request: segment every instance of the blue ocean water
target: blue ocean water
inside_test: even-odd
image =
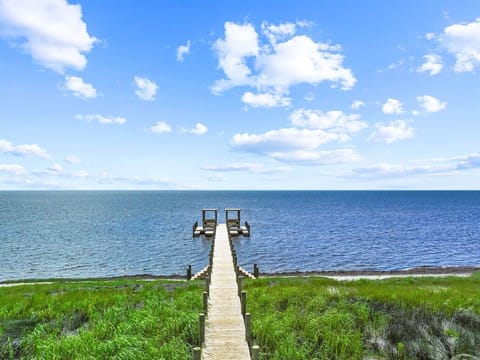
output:
[[[192,264],[194,271],[199,270],[208,263],[209,239],[192,238],[192,226],[195,220],[201,220],[201,208],[212,207],[220,209],[220,221],[224,221],[223,209],[227,207],[242,207],[242,220],[248,220],[252,228],[251,237],[238,237],[235,242],[240,264],[249,270],[256,262],[264,272],[332,270],[388,270],[422,266],[480,266],[480,192],[474,191],[34,191],[30,192],[0,192],[0,280],[60,277],[73,278],[147,274],[161,275],[184,274],[188,264]]]

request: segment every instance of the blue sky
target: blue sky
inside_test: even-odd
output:
[[[0,189],[480,189],[480,2],[476,1],[224,1],[116,1],[0,0]]]

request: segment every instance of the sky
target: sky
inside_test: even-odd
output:
[[[480,2],[476,0],[328,1],[148,1],[0,0],[0,190],[72,189],[127,190],[231,190],[480,189]]]

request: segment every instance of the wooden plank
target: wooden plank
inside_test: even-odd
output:
[[[216,233],[212,266],[209,301],[205,329],[205,346],[202,352],[202,360],[250,360],[249,348],[245,338],[245,329],[243,317],[241,313],[241,303],[238,294],[238,290],[232,254],[230,248],[226,224],[219,224],[216,229]]]

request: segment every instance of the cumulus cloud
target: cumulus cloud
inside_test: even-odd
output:
[[[189,54],[190,53],[190,49],[191,43],[189,39],[187,42],[188,43],[184,45],[180,45],[177,49],[177,54],[176,58],[178,60],[176,61],[183,62],[185,56]]]
[[[97,122],[100,124],[105,124],[122,125],[126,123],[127,122],[126,118],[117,116],[118,117],[109,116],[105,116],[97,114],[90,114],[84,115],[78,114],[74,117],[78,120],[84,121],[89,123],[92,122]]]
[[[292,124],[298,127],[302,127],[312,129],[316,129],[329,130],[337,132],[342,132],[355,133],[369,126],[364,122],[360,120],[360,116],[356,114],[346,114],[338,110],[323,112],[319,110],[312,110],[300,108],[291,113],[290,118]]]
[[[281,129],[268,131],[262,134],[251,134],[245,133],[239,134],[235,134],[232,139],[231,144],[233,148],[256,153],[267,154],[271,154],[275,152],[290,150],[300,150],[304,149],[313,150],[317,148],[321,145],[333,141],[345,141],[349,138],[336,133],[332,133],[322,130],[317,130],[290,128],[285,128]]]
[[[0,174],[17,175],[21,175],[25,173],[26,172],[25,168],[21,165],[15,164],[0,164]]]
[[[441,56],[440,56],[436,54],[428,54],[422,57],[426,60],[425,61],[421,66],[417,68],[417,72],[423,73],[424,72],[428,72],[430,76],[436,75],[436,74],[440,73],[443,67]]]
[[[404,112],[402,107],[402,103],[397,99],[392,98],[388,98],[386,102],[386,103],[383,104],[382,109],[383,113],[388,114],[400,114]]]
[[[0,139],[0,153],[6,154],[23,157],[26,156],[33,156],[42,158],[46,159],[50,158],[50,156],[45,149],[41,148],[38,144],[29,144],[13,145],[11,142],[4,139]]]
[[[226,22],[224,26],[225,30],[225,38],[216,40],[214,47],[218,57],[218,65],[224,72],[227,78],[216,81],[211,89],[216,95],[235,86],[248,85],[254,85],[254,81],[250,77],[251,71],[246,62],[247,57],[258,55],[259,51],[258,35],[254,28],[251,24],[247,24],[239,25],[232,22]]]
[[[95,88],[90,84],[85,82],[82,78],[75,76],[66,76],[64,86],[67,90],[71,91],[75,97],[83,98],[84,99],[88,99],[97,97],[97,93]]]
[[[375,125],[375,130],[368,139],[368,141],[375,142],[384,142],[388,144],[401,140],[406,139],[413,137],[414,133],[414,129],[408,126],[406,121],[402,120],[396,120],[387,124],[377,123]]]
[[[196,123],[194,128],[189,131],[191,133],[197,135],[203,135],[207,133],[208,131],[208,127],[201,123]]]
[[[263,107],[267,108],[276,107],[285,107],[291,105],[291,98],[285,97],[283,93],[279,92],[268,93],[260,93],[256,94],[251,92],[245,92],[242,97],[242,102],[249,106],[257,108],[258,107]]]
[[[268,22],[264,22],[260,25],[264,36],[269,40],[271,44],[275,44],[279,41],[284,40],[292,36],[296,33],[296,24],[289,22],[277,25],[273,24],[269,24]]]
[[[290,105],[290,100],[287,96],[291,86],[302,83],[315,85],[327,81],[346,90],[351,89],[356,81],[351,70],[343,66],[343,57],[340,46],[315,41],[306,35],[296,35],[298,24],[286,23],[278,25],[262,23],[262,35],[267,41],[262,40],[252,24],[236,24],[232,22],[225,22],[225,37],[217,40],[214,46],[218,60],[219,68],[223,70],[225,78],[216,81],[212,87],[212,93],[219,94],[233,87],[246,86],[254,88],[259,93],[245,92],[242,99],[245,103],[252,106],[261,107],[286,106]]]
[[[351,135],[358,132],[367,127],[366,123],[361,120],[358,114],[346,114],[338,110],[323,112],[317,109],[308,109],[298,108],[290,114],[290,120],[292,127],[277,129],[258,134],[240,133],[233,135],[230,144],[233,149],[253,153],[270,157],[278,161],[303,164],[319,165],[355,161],[360,160],[360,155],[350,148],[331,150],[319,150],[321,146],[331,142],[344,143],[350,141]]]
[[[2,26],[1,36],[17,41],[21,48],[40,64],[62,74],[66,67],[81,70],[85,68],[87,61],[85,54],[89,52],[96,41],[95,37],[89,35],[86,24],[82,18],[82,10],[80,5],[69,4],[66,0],[1,0],[0,5],[0,22]]]
[[[152,81],[147,78],[135,76],[134,80],[136,87],[135,94],[141,99],[147,101],[152,101],[156,98],[155,97],[158,87],[156,83]]]
[[[150,131],[154,133],[158,133],[159,134],[164,133],[168,133],[172,131],[172,130],[171,126],[168,123],[160,121],[154,125],[150,127]]]
[[[356,100],[352,103],[351,108],[351,109],[356,110],[363,106],[364,106],[364,102],[359,100]]]
[[[477,18],[475,21],[464,24],[457,24],[451,25],[445,28],[441,40],[447,51],[454,55],[456,59],[454,70],[457,72],[469,72],[474,70],[480,63],[480,18]]]
[[[434,97],[427,95],[423,95],[425,96],[419,96],[416,98],[419,104],[419,105],[424,111],[429,112],[437,112],[442,110],[446,108],[447,104],[446,102],[442,102]]]

